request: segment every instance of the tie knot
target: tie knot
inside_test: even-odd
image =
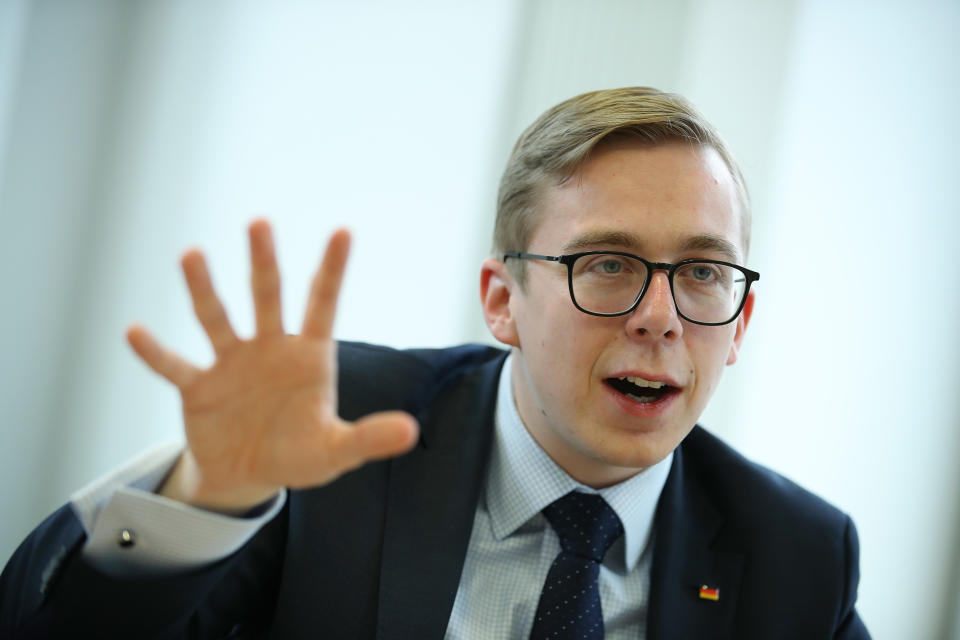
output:
[[[555,501],[543,509],[543,513],[559,537],[561,546],[564,552],[601,562],[605,554],[614,541],[622,535],[623,529],[619,517],[601,496],[573,491]]]

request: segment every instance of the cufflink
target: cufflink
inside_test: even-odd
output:
[[[122,548],[130,548],[134,546],[136,542],[135,532],[125,528],[120,530],[117,540],[117,544]]]

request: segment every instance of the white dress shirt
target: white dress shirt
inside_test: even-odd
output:
[[[170,443],[153,448],[114,472],[92,483],[71,496],[71,506],[83,525],[88,537],[82,553],[89,562],[104,572],[119,576],[145,572],[160,573],[183,571],[225,558],[241,547],[282,509],[287,492],[280,492],[256,517],[238,518],[199,509],[165,498],[154,493],[172,468],[183,448],[182,444]],[[125,533],[133,544],[120,545],[120,536]]]

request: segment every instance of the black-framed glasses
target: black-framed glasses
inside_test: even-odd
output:
[[[633,254],[615,251],[592,251],[556,256],[552,256],[510,251],[504,253],[503,261],[510,258],[552,261],[567,266],[569,292],[574,305],[578,310],[591,315],[608,317],[628,314],[638,306],[651,281],[654,271],[666,271],[677,312],[683,319],[696,324],[711,326],[726,325],[738,317],[745,303],[751,284],[759,279],[759,273],[729,262],[699,259],[685,260],[674,264],[651,262]]]

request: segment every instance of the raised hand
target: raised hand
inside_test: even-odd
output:
[[[313,281],[300,335],[285,335],[282,323],[280,281],[271,230],[267,221],[258,220],[249,227],[252,268],[251,280],[256,317],[256,335],[247,341],[238,338],[214,290],[203,254],[195,249],[184,254],[181,262],[196,314],[214,348],[216,361],[209,369],[200,369],[162,346],[142,327],[134,326],[127,331],[128,342],[149,367],[175,385],[181,394],[188,447],[160,491],[166,496],[205,508],[225,512],[241,512],[264,501],[282,487],[300,488],[325,484],[370,460],[393,456],[407,451],[416,442],[417,424],[411,415],[399,411],[372,414],[352,424],[337,417],[336,345],[331,336],[339,291],[349,250],[349,232],[340,229],[332,237]]]

